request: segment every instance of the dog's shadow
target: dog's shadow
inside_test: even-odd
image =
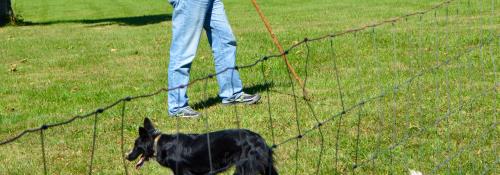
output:
[[[220,103],[221,99],[217,96],[213,96],[206,99],[198,102],[192,105],[192,108],[196,110],[198,110],[208,108],[217,104],[218,103]],[[249,87],[242,88],[245,93],[253,94],[265,91],[268,89],[272,89],[270,88],[273,87],[273,83],[266,83],[262,84],[256,84]]]

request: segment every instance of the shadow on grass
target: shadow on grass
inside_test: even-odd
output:
[[[66,23],[72,23],[91,24],[95,24],[100,26],[105,25],[112,25],[117,24],[119,25],[138,26],[153,24],[159,23],[165,21],[170,21],[172,18],[171,14],[158,14],[156,15],[149,15],[129,17],[106,18],[100,19],[89,19],[67,20],[61,20],[42,22],[37,22],[23,21],[20,25],[30,26],[43,25],[61,24]]]
[[[220,98],[217,96],[213,96],[215,97],[209,97],[209,98],[202,101],[196,103],[192,105],[192,108],[196,110],[208,108],[217,104],[221,102]],[[253,85],[249,87],[244,88],[243,91],[246,93],[253,94],[264,91],[269,88],[269,89],[274,85],[271,83],[265,83],[263,84],[259,84]]]

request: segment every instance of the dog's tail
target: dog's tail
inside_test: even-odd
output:
[[[247,140],[252,140],[252,142],[248,145],[252,145],[249,149],[245,157],[247,158],[246,162],[246,166],[247,172],[253,172],[251,173],[242,173],[245,174],[251,174],[274,175],[279,175],[274,165],[273,149],[267,145],[264,139],[259,135],[255,133],[251,133],[252,138]]]
[[[266,146],[265,146],[249,151],[247,158],[247,159],[240,163],[242,164],[241,168],[239,172],[242,174],[251,174],[272,175],[278,175],[278,174],[274,165],[273,154],[272,149],[271,149]]]
[[[274,161],[273,150],[270,148],[268,148],[268,152],[267,163],[265,167],[265,173],[263,174],[268,175],[278,175],[278,173],[274,165]]]

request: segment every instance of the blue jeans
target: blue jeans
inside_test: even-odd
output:
[[[220,72],[230,67],[236,66],[236,41],[226,16],[223,4],[220,0],[168,0],[174,8],[172,23],[172,29],[173,33],[170,51],[170,61],[168,69],[168,87],[173,88],[188,84],[191,65],[196,53],[201,35],[202,29],[205,29],[214,57],[215,67],[216,72]],[[233,69],[227,71],[216,76],[219,87],[219,96],[223,102],[234,98],[238,98],[242,93],[242,83],[238,71]],[[188,106],[187,87],[174,90],[168,92],[168,106],[169,114],[171,115]]]

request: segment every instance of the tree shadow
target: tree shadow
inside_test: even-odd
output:
[[[192,108],[196,110],[208,108],[215,105],[221,101],[219,97],[217,96],[212,96],[214,97],[209,97],[209,98],[202,101],[196,103],[192,105]],[[243,88],[243,90],[245,93],[254,94],[259,92],[266,91],[266,89],[273,87],[273,83],[265,83],[263,84],[259,84],[253,85],[249,87]]]
[[[117,25],[139,26],[153,24],[154,24],[166,21],[170,21],[172,18],[171,14],[157,14],[155,15],[146,15],[142,16],[124,17],[110,18],[98,19],[89,19],[67,20],[61,20],[42,22],[36,22],[24,21],[20,24],[23,25],[30,26],[39,25],[47,25],[67,23],[94,24],[98,26],[119,24]]]

